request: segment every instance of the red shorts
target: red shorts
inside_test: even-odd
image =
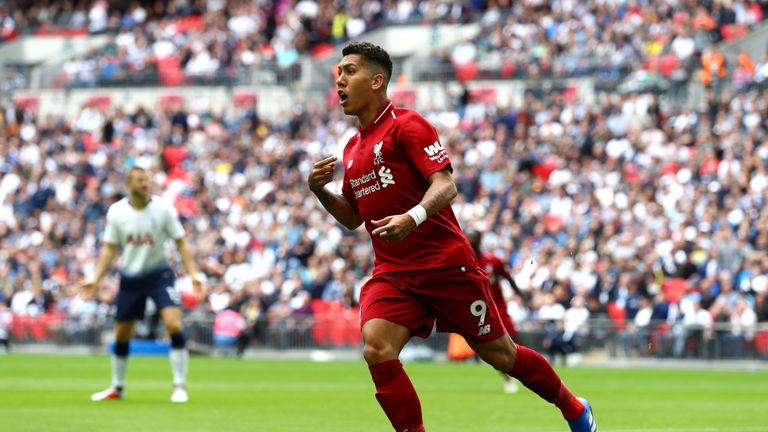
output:
[[[507,311],[507,305],[504,299],[502,291],[500,286],[495,287],[491,287],[491,291],[493,300],[498,310],[499,315],[506,330],[513,338],[517,337],[518,333],[517,329]]]
[[[360,297],[361,315],[361,328],[369,319],[380,318],[405,326],[410,329],[412,335],[424,338],[430,335],[436,322],[438,332],[454,332],[473,342],[490,342],[504,335],[505,329],[496,306],[489,291],[489,280],[485,271],[479,268],[462,271],[433,270],[427,273],[389,273],[376,276],[371,279],[363,286]]]

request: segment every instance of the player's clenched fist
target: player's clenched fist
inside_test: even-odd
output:
[[[308,178],[308,185],[310,190],[315,193],[319,192],[324,186],[332,181],[335,169],[337,157],[332,156],[315,163],[313,166]]]

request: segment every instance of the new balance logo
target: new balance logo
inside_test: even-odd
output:
[[[383,166],[379,169],[378,174],[382,183],[382,187],[385,188],[389,185],[391,184],[395,184],[395,181],[393,180],[393,176],[390,169]]]
[[[485,325],[480,327],[478,332],[478,336],[482,336],[486,334],[490,333],[491,329],[491,325],[489,324]]]
[[[436,141],[431,145],[423,148],[426,153],[430,156],[433,156],[446,149],[445,148],[439,141]]]

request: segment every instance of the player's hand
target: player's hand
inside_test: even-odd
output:
[[[83,300],[90,300],[94,298],[98,287],[94,280],[88,279],[79,284],[78,291],[80,295]]]
[[[416,223],[410,215],[406,214],[400,214],[402,215],[389,216],[379,220],[372,220],[371,223],[375,228],[371,234],[379,237],[388,242],[397,242],[401,241],[410,234],[411,231],[416,227]]]
[[[320,192],[324,186],[332,181],[335,168],[335,163],[338,157],[331,156],[315,163],[312,168],[308,177],[308,181],[309,189],[314,193]]]
[[[195,294],[198,299],[203,299],[205,296],[205,276],[199,273],[191,277],[192,284],[193,288]]]

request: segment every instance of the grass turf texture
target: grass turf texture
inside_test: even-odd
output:
[[[219,359],[192,357],[189,388],[190,402],[181,406],[170,404],[171,375],[167,357],[134,357],[130,360],[125,401],[90,402],[90,393],[106,388],[110,375],[109,357],[10,355],[0,357],[0,430],[9,432],[24,431],[126,431],[180,432],[213,431],[335,432],[342,431],[390,432],[389,423],[377,404],[366,366],[361,362],[326,362]],[[749,432],[768,431],[768,373],[758,372],[562,368],[558,370],[576,394],[590,397],[601,432]],[[405,365],[421,397],[427,429],[432,432],[503,431],[552,432],[568,430],[558,411],[526,389],[515,395],[503,395],[500,375],[484,364],[416,364]]]

